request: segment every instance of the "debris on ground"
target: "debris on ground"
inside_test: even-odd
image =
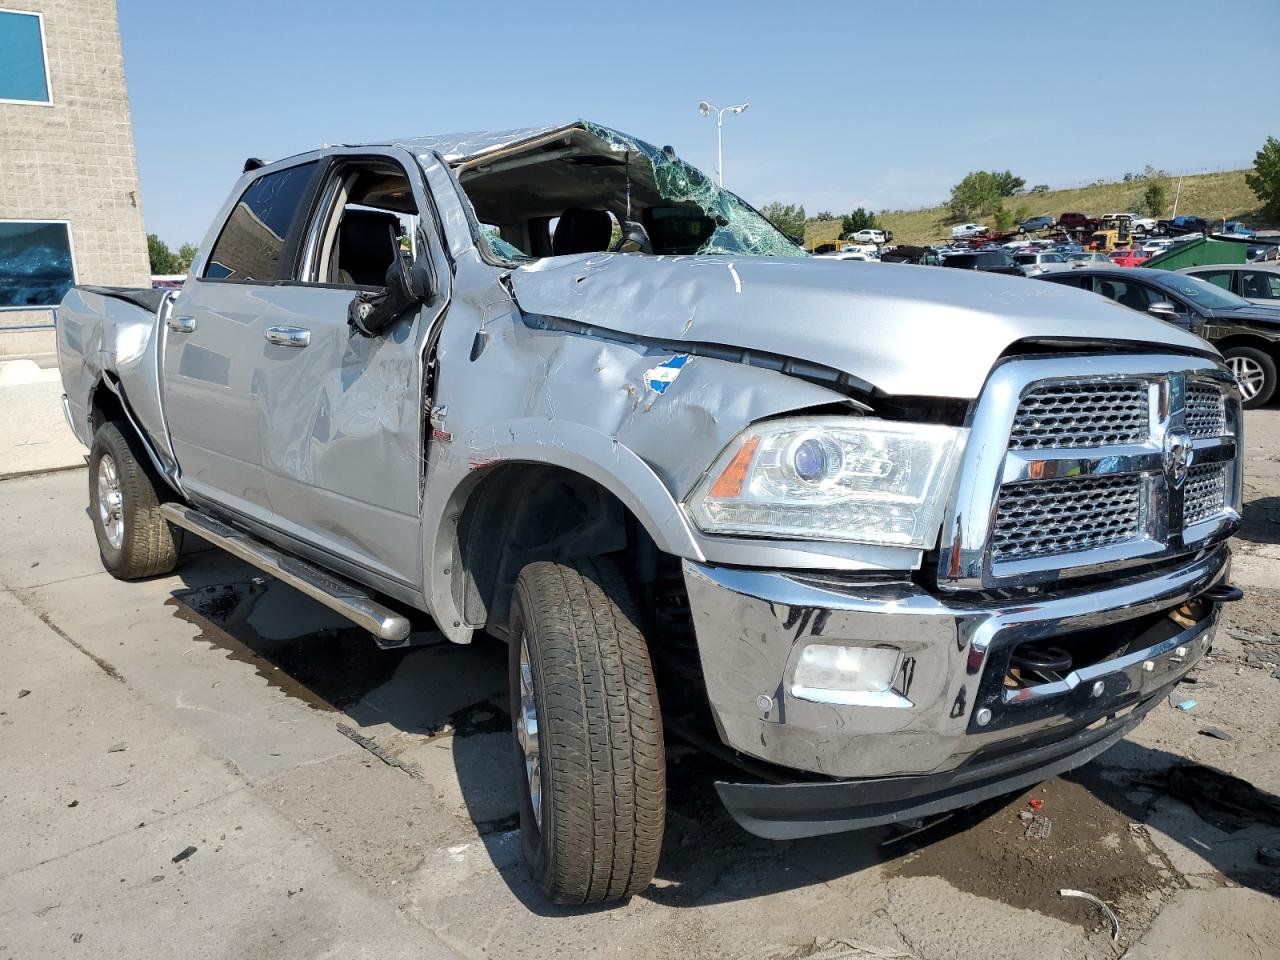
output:
[[[79,800],[73,800],[67,804],[67,808],[76,808],[79,804]]]
[[[423,775],[416,765],[401,760],[391,755],[373,740],[364,736],[345,724],[337,724],[337,731],[347,737],[364,749],[371,753],[385,764],[402,770],[415,779],[422,780]]]
[[[930,829],[950,819],[955,813],[947,813],[928,821],[920,820],[905,821],[896,825],[897,831],[879,843],[881,847],[889,846]]]
[[[23,688],[19,690],[17,696],[18,699],[21,699],[31,694],[31,690]]]
[[[893,949],[880,948],[861,940],[845,938],[831,939],[819,936],[806,946],[792,949],[782,954],[770,953],[770,960],[917,960],[916,955]]]
[[[1183,764],[1171,767],[1166,774],[1166,787],[1171,795],[1192,807],[1203,820],[1227,832],[1233,832],[1258,823],[1280,826],[1280,797],[1261,791],[1248,782],[1211,767],[1198,764]]]
[[[192,856],[198,849],[194,846],[188,846],[171,858],[172,862],[176,864],[185,860]]]
[[[122,742],[111,745],[106,752],[111,753],[125,752],[126,748],[126,744]]]
[[[1026,839],[1037,840],[1045,840],[1049,838],[1052,828],[1052,821],[1049,817],[1036,816],[1029,822],[1024,835]]]
[[[1185,712],[1190,712],[1197,706],[1197,702],[1193,699],[1188,699],[1176,703],[1174,706],[1179,710]]]
[[[1111,926],[1111,939],[1113,943],[1118,941],[1120,930],[1120,925],[1116,915],[1109,905],[1099,898],[1087,892],[1073,889],[1059,889],[1059,896],[1084,899],[1095,904],[1103,910]]]
[[[1212,738],[1228,742],[1235,740],[1230,734],[1218,727],[1213,726],[1201,727],[1198,732],[1202,735]]]
[[[1034,798],[1028,801],[1032,810],[1037,811],[1041,810],[1044,805],[1043,799],[1038,798]]]

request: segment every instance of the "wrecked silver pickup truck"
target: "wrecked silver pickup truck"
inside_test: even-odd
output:
[[[522,839],[532,874],[552,899],[579,903],[623,898],[647,887],[659,857],[665,814],[664,733],[679,734],[744,771],[716,789],[738,823],[764,838],[815,835],[925,816],[1019,789],[1094,758],[1128,731],[1209,648],[1221,604],[1234,598],[1226,541],[1239,527],[1241,416],[1237,390],[1215,351],[1202,340],[1085,292],[1012,278],[902,265],[808,258],[759,214],[674,154],[604,127],[578,121],[557,127],[334,147],[246,167],[178,293],[78,287],[61,304],[57,336],[70,425],[90,449],[89,501],[104,564],[122,579],[164,574],[177,563],[182,530],[218,545],[348,616],[390,647],[433,630],[460,644],[482,630],[507,640]]]

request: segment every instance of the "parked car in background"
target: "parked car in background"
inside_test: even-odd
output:
[[[1213,224],[1201,216],[1181,215],[1169,220],[1161,220],[1157,222],[1157,232],[1167,235],[1207,234],[1213,230]]]
[[[1251,302],[1267,306],[1280,306],[1280,265],[1242,264],[1189,266],[1176,272],[1207,281]]]
[[[850,235],[847,239],[862,243],[873,243],[878,245],[886,243],[886,235],[885,231],[877,229],[862,229]]]
[[[1151,255],[1147,254],[1140,250],[1128,249],[1114,250],[1108,257],[1110,262],[1118,266],[1129,268],[1138,266],[1150,259]]]
[[[1034,251],[1036,252],[1016,252],[1012,254],[1012,260],[1022,269],[1024,276],[1033,276],[1048,270],[1059,269],[1069,269],[1069,264],[1063,255],[1050,252]]]
[[[985,272],[1023,276],[1023,272],[1008,252],[998,248],[981,250],[951,252],[942,261],[942,266],[947,267]]]
[[[1220,235],[1236,238],[1251,239],[1256,236],[1256,231],[1248,227],[1243,223],[1239,221],[1226,221],[1220,233]]]
[[[1059,217],[1056,225],[1061,228],[1076,230],[1083,229],[1091,229],[1096,225],[1097,220],[1083,213],[1077,212],[1064,212]]]
[[[1280,360],[1280,308],[1256,305],[1202,279],[1177,272],[1139,267],[1127,269],[1112,266],[1043,274],[1037,278],[1092,291],[1130,308],[1168,321],[1212,342],[1221,352],[1237,381],[1245,408],[1261,407],[1273,396],[1277,385],[1277,364]]]
[[[988,226],[972,223],[957,226],[953,226],[951,230],[952,239],[969,238],[978,236],[988,232]]]
[[[1110,263],[1110,260],[1106,254],[1089,251],[1081,251],[1072,254],[1068,254],[1066,258],[1072,267],[1077,267],[1098,264],[1104,265]]]
[[[1055,219],[1049,215],[1043,215],[1029,219],[1018,224],[1018,230],[1022,233],[1028,233],[1037,232],[1049,229],[1055,225]]]
[[[1132,223],[1134,231],[1141,234],[1149,234],[1155,231],[1157,223],[1157,219],[1150,217],[1142,217],[1134,215],[1132,219]]]
[[[856,250],[848,250],[846,251],[822,254],[815,256],[816,259],[844,260],[851,261],[871,262],[876,259],[867,253]]]
[[[1148,239],[1141,245],[1140,249],[1149,256],[1153,256],[1166,251],[1174,245],[1174,240],[1167,238]]]

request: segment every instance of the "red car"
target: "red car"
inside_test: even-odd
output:
[[[1063,212],[1057,222],[1057,227],[1073,230],[1095,229],[1097,220],[1079,212]]]
[[[1111,262],[1116,265],[1124,267],[1136,267],[1151,259],[1151,255],[1140,250],[1126,249],[1119,249],[1108,255]]]

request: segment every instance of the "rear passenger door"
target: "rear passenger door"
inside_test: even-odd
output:
[[[173,304],[163,335],[163,391],[165,416],[186,491],[259,523],[270,523],[271,508],[262,461],[261,369],[279,349],[264,341],[266,328],[293,315],[278,282],[289,259],[294,224],[306,213],[319,165],[315,160],[282,167],[267,167],[239,187],[240,191],[224,214],[212,244],[197,262]]]

